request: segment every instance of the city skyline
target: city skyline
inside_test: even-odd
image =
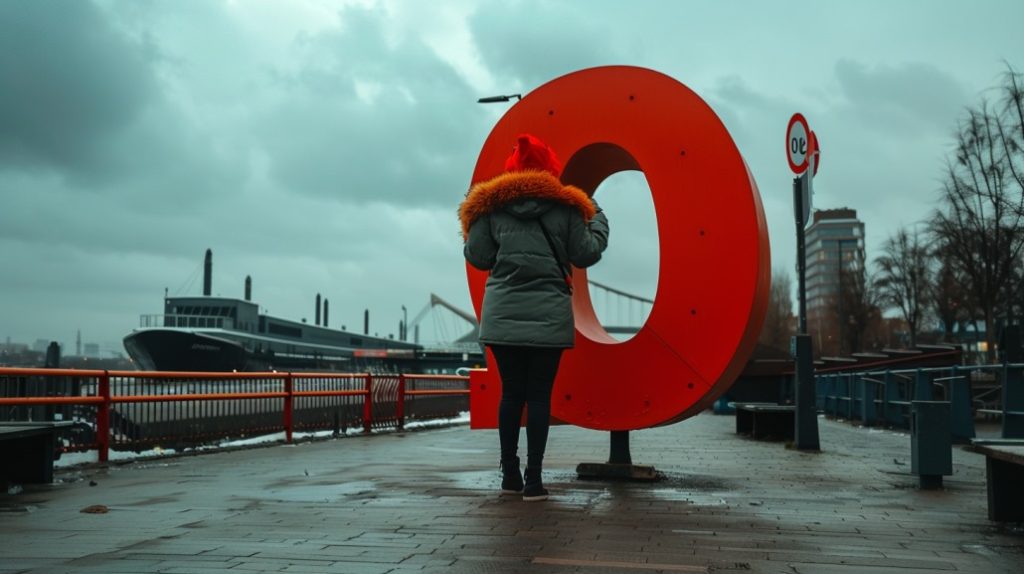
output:
[[[822,167],[815,181],[815,208],[854,208],[866,225],[865,248],[870,262],[887,236],[928,216],[937,201],[943,165],[963,110],[987,97],[1009,65],[1024,69],[1024,39],[1014,28],[1024,17],[1020,2],[863,2],[820,6],[794,2],[750,3],[742,10],[709,2],[443,2],[142,3],[101,0],[75,3],[7,2],[0,4],[0,40],[8,57],[0,62],[0,180],[0,264],[9,274],[0,287],[0,340],[28,342],[48,338],[73,347],[76,330],[103,349],[115,349],[144,313],[161,313],[163,294],[197,294],[198,286],[187,287],[207,248],[214,250],[214,295],[241,297],[245,275],[253,276],[253,299],[275,316],[311,321],[317,292],[331,300],[332,325],[362,326],[363,309],[371,309],[371,332],[397,334],[403,306],[412,314],[434,293],[469,310],[455,207],[466,191],[480,145],[509,104],[476,105],[479,96],[529,92],[560,75],[595,65],[640,65],[668,74],[697,92],[724,121],[758,183],[770,230],[773,267],[796,273],[790,172],[783,151],[786,122],[795,111],[803,113],[822,142]],[[597,191],[611,222],[610,251],[589,277],[647,297],[655,296],[657,224],[670,231],[671,214],[655,214],[642,174],[616,174]]]

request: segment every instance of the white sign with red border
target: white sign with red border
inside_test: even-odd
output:
[[[805,118],[800,113],[796,113],[791,118],[788,125],[786,134],[787,156],[790,168],[797,175],[802,174],[808,167],[808,159],[813,153],[812,133]]]
[[[821,162],[820,158],[821,156],[821,151],[818,139],[815,132],[811,130],[811,151],[812,149],[811,160],[814,166],[811,176],[816,176]]]

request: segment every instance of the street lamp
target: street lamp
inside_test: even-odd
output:
[[[512,94],[508,95],[499,95],[495,96],[483,97],[478,99],[478,103],[502,103],[511,101],[512,98],[516,98],[516,100],[521,100],[522,96],[521,94]]]

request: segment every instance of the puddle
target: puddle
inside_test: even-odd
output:
[[[963,552],[985,556],[997,556],[1000,554],[989,547],[982,545],[961,545],[960,547]]]
[[[263,500],[270,500],[290,502],[328,502],[346,497],[365,496],[376,492],[377,487],[372,481],[354,481],[344,483],[325,485],[295,485],[280,489],[274,489],[257,493],[252,498]]]
[[[431,451],[455,454],[479,454],[488,452],[489,451],[486,449],[458,448],[452,447],[429,446],[422,449]]]
[[[27,513],[35,511],[38,507],[32,505],[28,505],[8,503],[4,503],[0,502],[0,513]]]

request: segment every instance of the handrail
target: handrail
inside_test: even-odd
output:
[[[1024,412],[1024,362],[986,365],[961,365],[897,370],[872,370],[837,372],[819,371],[815,373],[818,408],[823,409],[826,414],[860,419],[867,426],[879,423],[907,426],[910,421],[910,408],[913,401],[930,401],[940,394],[951,406],[951,433],[956,440],[966,440],[975,437],[975,419],[978,414],[1001,414],[1003,418],[1002,434],[1003,438],[1024,438],[1024,416],[1017,418],[1016,412]],[[991,409],[990,405],[998,405],[999,409]],[[936,388],[942,389],[942,393],[935,393]]]
[[[104,398],[99,396],[81,396],[79,397],[0,397],[0,406],[45,405],[77,405],[100,404],[104,402]]]
[[[902,362],[910,362],[916,360],[920,360],[920,356],[914,354],[913,356],[889,358],[881,361],[868,362],[855,366],[864,368],[860,372],[866,372],[870,370],[870,367],[895,364]],[[849,373],[850,365],[842,365],[838,366],[815,369],[815,373],[825,374],[835,372],[844,372]],[[930,359],[939,358],[959,354],[959,349],[951,349],[947,352],[940,352],[929,356]],[[910,369],[908,372],[916,371],[916,369]]]
[[[371,432],[373,425],[374,402],[386,400],[395,405],[395,418],[398,428],[404,427],[406,397],[467,396],[469,389],[406,389],[406,381],[459,381],[468,383],[469,377],[456,375],[387,374],[320,372],[255,372],[251,373],[139,371],[114,371],[70,369],[19,368],[0,367],[0,377],[42,377],[85,378],[96,379],[95,395],[69,396],[0,397],[0,406],[94,405],[98,408],[96,420],[97,443],[83,446],[98,449],[100,463],[107,461],[109,454],[112,404],[176,403],[212,401],[231,401],[261,399],[283,399],[282,420],[287,443],[293,440],[295,399],[323,397],[363,397],[362,425],[364,432]],[[134,379],[140,381],[172,381],[185,383],[215,381],[272,381],[280,383],[280,390],[209,392],[178,394],[113,394],[110,383],[112,379]],[[325,380],[362,381],[362,389],[331,389],[295,390],[294,385],[298,381],[321,382]],[[396,390],[385,385],[382,397],[377,395],[376,380],[387,381],[384,385],[398,383],[397,396],[387,397]]]
[[[931,367],[900,369],[873,369],[867,368],[860,370],[843,370],[847,368],[827,368],[815,369],[814,375],[841,374],[859,375],[887,373],[912,381],[914,375],[919,372],[930,373],[948,371],[953,367],[949,366],[941,366],[939,367]],[[1024,363],[1001,363],[989,365],[955,365],[958,369],[969,372],[980,371],[998,371],[1005,367],[1014,368],[1024,368]],[[869,367],[874,364],[865,363],[859,367]]]
[[[403,375],[406,379],[419,380],[447,380],[451,379],[453,375],[422,374],[405,374]],[[462,375],[454,375],[455,376],[462,377]]]
[[[72,369],[28,368],[0,367],[0,375],[19,376],[69,376],[92,377],[99,377],[108,371],[100,370]]]
[[[111,402],[116,404],[158,402],[175,402],[221,400],[263,399],[272,398],[285,398],[288,394],[282,391],[280,392],[223,393],[217,393],[157,395],[119,395],[111,397]]]
[[[849,371],[850,374],[873,373],[879,373],[888,372],[893,375],[902,376],[919,372],[929,373],[947,371],[951,369],[951,366],[944,366],[940,367],[933,367],[893,370],[871,370],[867,369],[862,371]],[[979,371],[998,371],[1005,367],[1014,368],[1024,368],[1024,363],[1001,363],[989,365],[956,365],[957,368],[968,372]],[[815,374],[827,372],[819,369]]]
[[[176,371],[107,371],[111,377],[128,377],[150,379],[184,379],[207,380],[250,379],[269,380],[267,379],[282,380],[289,375],[296,376],[302,373],[274,372],[198,372]],[[364,375],[366,373],[356,374],[337,373],[330,376],[341,377],[348,377]],[[0,374],[4,374],[1,369]]]

